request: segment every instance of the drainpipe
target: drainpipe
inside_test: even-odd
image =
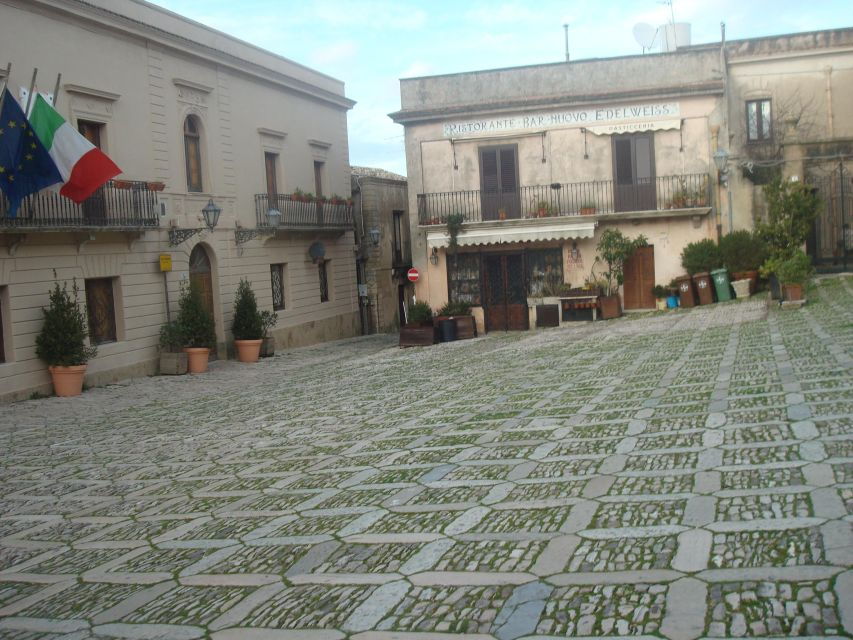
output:
[[[730,105],[729,84],[726,51],[726,27],[725,22],[720,22],[721,31],[720,64],[723,82],[724,116],[723,126],[721,127],[725,148],[729,149],[730,156],[732,151],[730,143],[731,139],[729,132],[731,110]],[[716,220],[717,232],[717,238],[718,244],[722,237],[722,204],[718,189],[718,208]],[[729,211],[731,211],[731,186],[730,181],[734,172],[728,176],[727,188],[729,207]],[[717,143],[717,149],[720,145],[720,141],[718,136]]]

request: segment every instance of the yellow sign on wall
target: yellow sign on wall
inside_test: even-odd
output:
[[[160,272],[171,272],[172,268],[172,258],[170,254],[160,253],[159,258]]]

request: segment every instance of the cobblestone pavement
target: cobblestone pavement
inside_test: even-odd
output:
[[[761,299],[529,333],[502,334],[424,349],[398,350],[389,336],[375,336],[287,352],[255,365],[217,362],[206,376],[147,379],[90,391],[75,399],[43,399],[0,409],[0,638],[170,638],[255,639],[400,638],[415,632],[480,634],[502,640],[530,636],[654,636],[682,640],[704,637],[850,636],[853,624],[853,278],[821,280],[802,311],[769,310]]]

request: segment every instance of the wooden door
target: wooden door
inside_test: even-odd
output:
[[[491,220],[519,218],[521,212],[518,180],[517,145],[508,145],[495,147],[483,147],[479,149],[480,161],[481,189],[481,214],[483,220]]]
[[[202,302],[205,309],[215,319],[214,309],[212,273],[210,261],[206,251],[202,245],[196,245],[191,252],[189,268],[190,270],[190,286],[197,286],[201,294]],[[211,355],[215,355],[215,346],[211,351]]]
[[[655,299],[652,290],[655,284],[654,246],[636,248],[634,253],[625,263],[623,288],[625,309],[653,309],[655,305]]]
[[[523,265],[523,258],[521,254],[507,254],[485,256],[485,267],[484,271],[485,289],[484,311],[486,331],[505,330],[527,330],[529,326]]]
[[[614,209],[616,212],[656,210],[655,170],[653,136],[650,131],[642,133],[612,136]]]

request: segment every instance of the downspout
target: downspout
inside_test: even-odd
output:
[[[731,111],[729,85],[726,51],[726,31],[725,22],[720,22],[721,34],[720,61],[723,83],[723,93],[725,106],[724,113],[724,122],[721,128],[723,137],[723,142],[731,155],[730,143],[731,139],[729,125],[730,127]],[[718,244],[722,237],[722,200],[720,196],[720,190],[718,182],[717,195],[716,227],[717,233]],[[729,172],[727,189],[730,199],[731,181],[734,172]],[[717,148],[720,149],[720,140],[718,135],[717,144]]]

